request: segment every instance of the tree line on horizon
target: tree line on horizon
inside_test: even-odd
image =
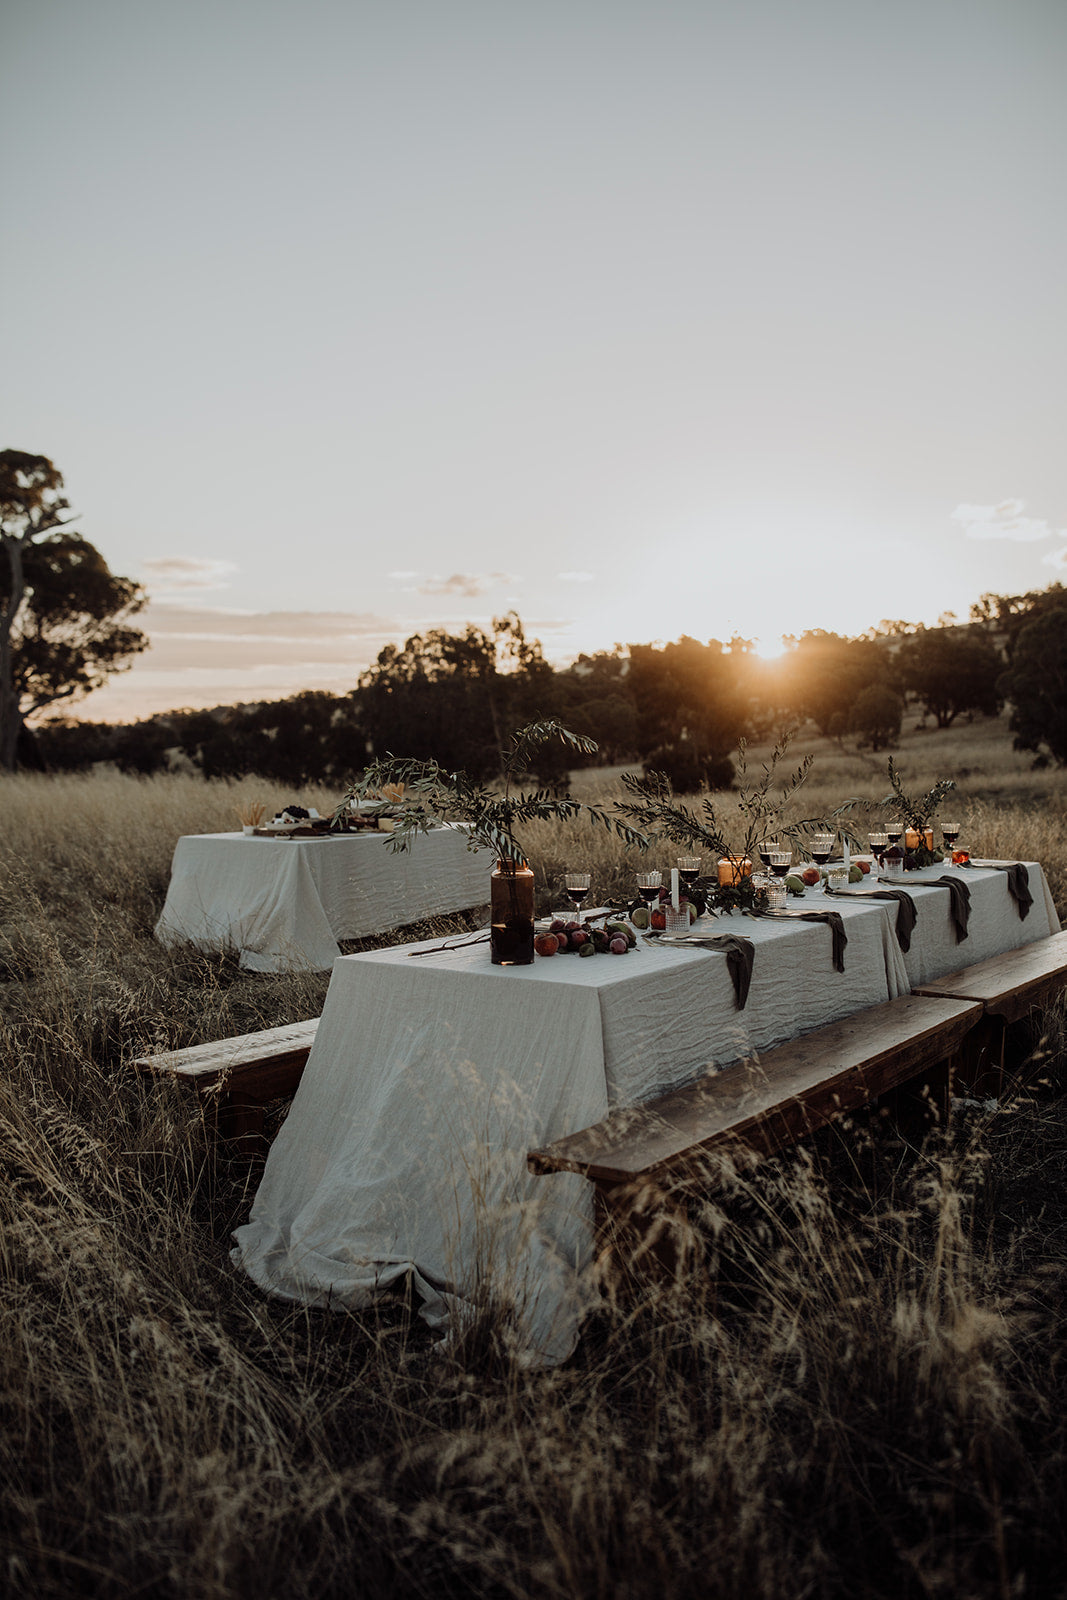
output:
[[[133,624],[147,597],[139,584],[113,574],[96,548],[70,529],[62,477],[47,458],[6,450],[0,453],[0,537],[7,560],[0,563],[0,772],[27,766],[47,770],[83,770],[102,760],[144,775],[189,761],[208,778],[258,775],[281,783],[346,782],[370,760],[384,755],[427,757],[486,781],[499,774],[507,735],[519,724],[550,715],[598,743],[597,764],[636,763],[667,774],[678,791],[729,787],[738,740],[782,737],[787,729],[810,722],[825,736],[875,750],[893,748],[909,702],[944,728],[961,716],[993,715],[1009,702],[1016,747],[1067,764],[1067,590],[1059,583],[1020,595],[982,595],[965,626],[885,622],[858,638],[809,629],[790,639],[782,657],[764,662],[747,639],[616,645],[555,669],[514,611],[494,620],[491,629],[429,630],[385,649],[344,696],[309,689],[279,701],[162,713],[132,724],[97,724],[54,715],[58,705],[85,697],[150,643]],[[534,777],[549,788],[564,784],[574,758],[560,747],[545,746]]]

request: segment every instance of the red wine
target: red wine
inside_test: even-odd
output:
[[[681,881],[687,885],[695,883],[699,876],[699,868],[695,869],[679,869],[679,876]]]
[[[818,851],[812,850],[812,859],[820,866],[825,864],[829,860],[832,850],[828,849],[824,851]]]

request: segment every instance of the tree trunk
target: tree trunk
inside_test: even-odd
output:
[[[17,747],[20,725],[19,705],[13,679],[12,629],[22,601],[25,589],[22,555],[22,540],[6,535],[3,540],[9,563],[11,583],[7,604],[0,611],[0,771],[15,772],[17,763]]]

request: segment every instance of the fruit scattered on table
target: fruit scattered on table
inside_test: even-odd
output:
[[[859,867],[859,869],[862,875],[866,875],[870,873],[871,869],[871,862],[866,860],[860,860],[853,864]]]
[[[859,863],[855,863],[850,866],[849,873],[849,884],[855,884],[863,881],[864,873],[863,867]]]
[[[804,878],[795,874],[788,874],[785,879],[785,886],[788,892],[795,895],[801,895],[805,892],[806,884]]]
[[[591,927],[572,920],[553,919],[548,928],[535,936],[534,947],[536,954],[547,956],[572,952],[584,957],[600,953],[623,954],[636,945],[636,935],[624,923],[616,921],[608,923],[605,927]]]
[[[805,885],[813,886],[819,883],[821,876],[819,869],[813,866],[804,869],[800,876]]]

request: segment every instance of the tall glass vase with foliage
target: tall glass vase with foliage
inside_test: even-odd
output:
[[[419,834],[443,823],[459,823],[468,830],[468,849],[490,849],[496,861],[491,883],[491,953],[495,965],[527,965],[533,958],[533,878],[516,832],[525,822],[570,819],[582,815],[640,850],[648,847],[647,835],[604,809],[543,788],[527,792],[518,788],[535,748],[555,738],[582,755],[596,752],[594,740],[572,732],[555,719],[534,720],[512,734],[506,744],[500,786],[485,785],[462,771],[448,771],[433,760],[387,756],[372,763],[349,789],[335,811],[333,821],[338,824],[352,804],[378,794],[386,784],[403,784],[404,802],[395,816],[389,847],[394,850],[408,850]]]

